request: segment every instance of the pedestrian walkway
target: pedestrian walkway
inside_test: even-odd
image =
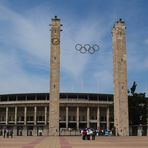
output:
[[[103,148],[148,148],[148,137],[104,137],[102,136],[96,137],[96,140],[81,140],[83,139],[79,136],[70,136],[52,137],[47,137],[49,136],[43,137],[33,137],[25,136],[27,137],[22,136],[22,137],[6,138],[4,139],[1,135],[0,138],[0,148],[100,148],[98,147]]]

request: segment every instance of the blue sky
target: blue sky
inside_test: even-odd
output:
[[[148,79],[147,75],[148,71],[148,16],[147,18],[148,10],[147,8],[148,4],[148,0],[41,0],[0,0],[0,94],[15,93],[42,92],[49,92],[49,76],[50,38],[49,25],[52,19],[56,14],[61,20],[63,32],[61,34],[61,74],[60,91],[65,92],[113,93],[113,75],[112,52],[112,43],[111,32],[113,24],[121,17],[126,22],[126,41],[128,77],[128,87],[130,88],[133,82],[136,81],[138,85],[136,92],[146,92],[148,97]],[[75,45],[78,43],[83,44],[97,44],[100,46],[100,50],[93,55],[87,54],[81,54],[75,50]]]

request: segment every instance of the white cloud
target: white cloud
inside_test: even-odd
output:
[[[96,73],[94,73],[94,78],[97,84],[97,86],[98,92],[104,92],[108,91],[108,92],[112,93],[113,89],[113,73],[112,75],[111,71],[105,70],[101,70],[103,71],[100,71]]]
[[[44,92],[48,92],[49,88],[47,81],[47,80],[41,77],[33,75],[29,75],[24,72],[17,59],[16,55],[11,52],[12,53],[7,53],[6,55],[1,53],[0,56],[1,61],[0,62],[1,71],[0,72],[0,92],[1,94],[8,93],[16,93],[33,92],[37,92],[35,91]]]
[[[141,52],[137,51],[139,52],[133,51],[136,49],[132,48],[129,50],[129,51],[127,59],[128,65],[128,69],[131,71],[144,71],[148,70],[148,62],[147,55],[140,51]]]
[[[6,25],[0,30],[1,34],[0,38],[1,44],[2,42],[0,49],[0,64],[1,68],[0,75],[0,88],[1,88],[0,92],[2,93],[6,93],[25,92],[32,92],[37,91],[42,92],[46,91],[47,93],[49,90],[49,80],[48,80],[40,75],[41,76],[34,74],[30,74],[30,72],[23,68],[21,64],[22,61],[20,61],[23,56],[23,60],[29,60],[28,64],[38,65],[38,66],[46,69],[49,68],[49,35],[48,24],[42,19],[39,24],[35,25],[36,22],[33,21],[33,17],[30,21],[25,15],[21,15],[16,12],[1,5],[0,8],[0,22]],[[18,53],[23,53],[21,54],[23,55],[18,55]],[[29,57],[24,57],[27,55]],[[46,27],[45,29],[45,25],[46,23]],[[25,55],[22,54],[26,53]]]
[[[44,61],[44,60],[48,58],[49,51],[49,39],[48,24],[45,25],[45,21],[43,25],[43,23],[38,23],[41,25],[36,25],[37,22],[33,22],[33,18],[32,21],[25,17],[3,6],[1,6],[0,9],[1,11],[0,20],[4,20],[11,24],[12,24],[11,29],[13,31],[11,35],[11,32],[3,32],[5,34],[4,39],[6,43],[12,42],[11,43],[13,44],[10,44],[16,48],[24,49],[25,50],[29,53],[32,54],[37,57]],[[39,20],[40,22],[44,20]],[[7,40],[7,38],[9,39],[11,40]],[[46,29],[45,27],[46,25]],[[47,58],[45,58],[46,56]]]
[[[145,39],[144,43],[147,44],[148,44],[148,39]]]

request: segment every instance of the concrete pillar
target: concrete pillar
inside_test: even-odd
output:
[[[147,126],[147,134],[146,134],[148,137],[148,123]],[[148,122],[148,121],[147,120],[147,122]]]
[[[110,110],[109,112],[109,107],[107,107],[106,115],[107,119],[106,123],[107,121],[107,129],[110,129],[109,116]]]
[[[68,129],[68,109],[69,109],[67,105],[66,107],[66,129]]]
[[[8,123],[8,107],[6,107],[6,126]]]
[[[22,132],[23,136],[27,136],[27,126],[25,125],[23,129],[23,134]]]
[[[15,125],[13,129],[14,136],[17,136],[17,106],[15,106],[15,113],[14,118],[15,116],[14,121],[15,119]]]
[[[13,135],[16,136],[17,136],[17,126],[14,126],[13,129]]]
[[[139,125],[138,128],[137,136],[142,136],[142,132],[143,128],[142,125]]]
[[[76,117],[77,119],[77,130],[79,130],[79,107],[77,107]]]
[[[26,127],[27,119],[27,107],[25,105],[24,110],[24,124]]]
[[[87,107],[87,128],[90,128],[90,109],[91,108]]]
[[[97,110],[97,128],[100,129],[100,107],[98,107]]]
[[[47,125],[47,105],[45,108],[45,120],[44,124]]]
[[[37,112],[37,108],[38,107],[34,106],[34,125],[36,125],[36,118]]]
[[[35,125],[32,132],[34,132],[32,134],[34,135],[32,136],[37,136],[37,127]]]
[[[17,106],[15,106],[15,125],[17,125]]]

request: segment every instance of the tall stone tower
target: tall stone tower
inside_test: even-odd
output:
[[[61,29],[59,28],[63,25],[60,24],[60,19],[56,18],[58,17],[56,15],[55,18],[52,19],[51,28],[51,39],[50,56],[50,97],[49,114],[49,135],[55,136],[59,135],[59,103],[60,81],[60,35]]]
[[[116,130],[116,134],[118,134],[120,136],[128,136],[129,134],[129,127],[128,108],[128,103],[127,84],[127,72],[126,53],[126,46],[125,29],[126,29],[124,21],[121,19],[118,21],[117,21],[113,27],[112,32],[112,37],[113,55],[113,63],[114,81],[114,123]]]

